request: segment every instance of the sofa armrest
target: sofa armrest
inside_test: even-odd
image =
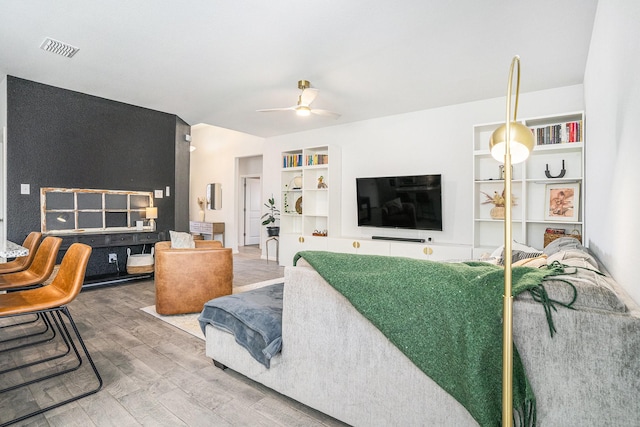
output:
[[[233,278],[233,261],[231,248],[223,248],[220,242],[214,241],[196,242],[197,247],[193,249],[176,249],[170,248],[170,242],[158,242],[155,247],[155,276],[156,298],[156,311],[161,314],[174,314],[200,311],[206,301],[221,296],[231,294]]]

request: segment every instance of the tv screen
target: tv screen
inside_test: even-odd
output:
[[[370,177],[356,178],[358,213],[358,226],[381,227],[442,231],[441,177],[438,173],[438,175],[423,175],[380,177]]]

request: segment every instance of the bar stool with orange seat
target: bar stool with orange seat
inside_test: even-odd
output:
[[[27,269],[33,260],[41,241],[42,234],[39,232],[31,232],[25,239],[21,246],[29,250],[28,256],[18,257],[11,261],[0,263],[0,274],[11,273]]]
[[[63,258],[57,275],[49,285],[33,289],[22,290],[0,295],[0,318],[21,316],[36,313],[41,313],[49,315],[55,319],[59,331],[72,346],[79,363],[75,368],[60,370],[60,366],[52,366],[53,373],[45,373],[34,379],[28,379],[29,373],[37,371],[29,369],[25,372],[20,372],[24,381],[23,383],[2,389],[0,393],[6,393],[45,380],[62,375],[79,368],[82,364],[82,358],[66,325],[68,322],[98,382],[96,387],[63,400],[10,420],[3,419],[0,414],[0,422],[2,426],[18,422],[98,392],[102,387],[103,382],[73,319],[67,306],[71,302],[76,298],[82,287],[87,265],[91,252],[91,247],[80,243],[73,243]],[[0,376],[0,384],[5,384],[4,380]],[[28,366],[34,366],[30,362]]]
[[[0,275],[0,291],[27,287],[44,283],[50,276],[54,269],[58,252],[62,242],[62,239],[58,237],[48,236],[41,242],[29,267],[25,270]]]
[[[59,249],[62,242],[61,238],[49,236],[44,239],[37,249],[37,251],[33,251],[33,259],[26,270],[18,271],[4,274],[0,274],[0,291],[15,290],[23,288],[38,286],[45,282],[51,275],[54,269]],[[34,323],[43,318],[45,328],[26,336],[33,336],[38,335],[42,336],[50,331],[50,322],[40,314],[35,317],[26,321],[9,323],[3,322],[0,326],[0,330]],[[0,343],[2,343],[15,340],[22,337],[8,337],[4,336]],[[52,337],[39,342],[41,342],[54,338]]]

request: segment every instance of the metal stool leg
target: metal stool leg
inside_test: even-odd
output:
[[[95,393],[102,389],[103,381],[94,363],[71,315],[66,305],[53,309],[43,310],[42,313],[49,313],[60,333],[71,346],[76,357],[77,364],[66,369],[28,381],[16,386],[5,388],[2,392],[11,390],[32,384],[70,372],[77,370],[82,365],[83,359],[65,322],[62,315],[64,315],[74,333],[75,337],[81,348],[97,380],[97,386],[89,390],[59,402],[50,405],[1,424],[0,427],[4,427],[43,413],[52,409],[57,408]]]

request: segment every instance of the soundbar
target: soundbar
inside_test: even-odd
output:
[[[424,243],[426,239],[418,238],[408,238],[398,237],[378,236],[372,236],[372,239],[377,240],[385,240],[400,241],[411,242]]]

